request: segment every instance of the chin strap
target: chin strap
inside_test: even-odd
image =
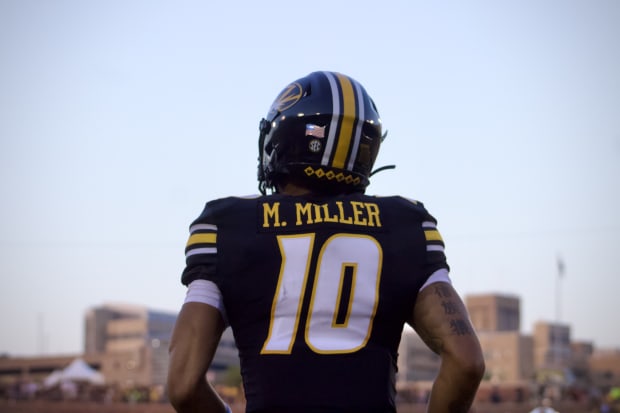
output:
[[[395,169],[396,165],[387,165],[376,169],[369,174],[369,178],[370,177],[379,172],[389,169]],[[381,138],[381,142],[383,142],[386,138],[388,134],[388,132],[386,129],[385,133],[382,134]]]
[[[391,169],[395,169],[396,165],[387,165],[376,169],[370,173],[369,177],[373,176],[375,174],[384,170]]]

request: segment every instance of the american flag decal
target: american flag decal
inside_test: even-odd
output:
[[[323,127],[311,124],[306,124],[306,128],[305,135],[307,136],[311,136],[319,138],[324,138],[325,136],[325,126],[323,126]]]

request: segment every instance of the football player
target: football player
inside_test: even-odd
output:
[[[254,197],[231,197],[208,202],[201,215],[191,224],[182,281],[188,291],[171,338],[168,389],[170,400],[178,412],[224,412],[229,410],[205,377],[224,329],[230,326],[238,348],[247,412],[317,413],[326,412],[395,412],[397,351],[405,323],[414,328],[427,345],[441,357],[441,365],[430,395],[428,412],[468,412],[485,369],[480,345],[462,300],[451,284],[443,243],[436,221],[420,202],[397,196],[381,197],[364,194],[384,135],[376,106],[362,85],[350,77],[336,72],[314,72],[286,86],[260,123],[258,179],[261,194]]]

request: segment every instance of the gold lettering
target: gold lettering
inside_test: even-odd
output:
[[[338,207],[340,216],[339,217],[339,223],[348,224],[352,224],[352,222],[353,222],[351,217],[345,218],[345,215],[342,202],[340,201],[336,201],[336,203]]]
[[[296,225],[301,225],[303,224],[302,217],[304,214],[306,217],[306,224],[312,224],[313,222],[312,217],[312,213],[311,209],[312,205],[311,203],[295,203],[297,220],[296,221]]]
[[[334,215],[330,217],[329,215],[328,204],[323,204],[322,206],[321,204],[323,211],[323,220],[326,222],[338,222],[338,217],[335,213]]]
[[[323,221],[321,214],[321,209],[320,211],[321,205],[316,204],[312,204],[314,211],[315,216],[314,217],[314,222],[317,223],[322,223]]]
[[[382,226],[380,218],[380,211],[378,205],[374,203],[364,203],[368,216],[368,225],[371,226],[375,226],[380,227]]]
[[[263,228],[270,228],[270,219],[274,220],[273,221],[273,227],[277,227],[281,226],[279,214],[279,207],[280,203],[276,202],[272,205],[265,202],[263,206],[264,217]]]
[[[296,221],[295,226],[325,223],[338,223],[348,225],[379,227],[382,226],[379,206],[375,203],[370,203],[355,201],[349,201],[351,210],[348,210],[343,201],[335,201],[335,205],[329,203],[321,204],[317,204],[309,202],[295,202]],[[280,220],[279,209],[279,201],[271,205],[264,203],[264,222],[263,227],[267,227],[271,226],[275,227],[286,226],[286,222]]]
[[[360,225],[365,226],[367,225],[367,221],[365,217],[363,216],[364,210],[364,203],[356,201],[351,201],[351,205],[353,210],[354,224],[356,225]],[[360,218],[361,215],[361,220]]]

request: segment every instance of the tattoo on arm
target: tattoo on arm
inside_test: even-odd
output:
[[[454,335],[460,335],[458,336],[466,335],[470,335],[472,332],[471,327],[470,329],[469,323],[462,319],[455,319],[450,321],[451,330]]]
[[[436,295],[440,297],[446,298],[450,298],[452,295],[450,289],[446,288],[442,283],[437,283],[437,284],[434,289]]]
[[[458,306],[453,302],[451,301],[444,301],[443,300],[442,305],[444,309],[444,313],[448,315],[455,315],[460,314]]]
[[[443,309],[443,317],[438,313],[436,309],[432,310],[434,321],[434,325],[428,329],[423,324],[420,326],[412,325],[422,339],[433,352],[440,354],[444,351],[444,341],[448,335],[457,336],[465,336],[475,334],[473,328],[468,319],[467,313],[462,303],[451,287],[442,283],[437,283],[430,292],[440,299],[440,304]]]
[[[468,321],[463,316],[459,303],[451,299],[453,295],[450,289],[447,288],[443,285],[440,284],[435,287],[435,294],[440,297],[445,298],[441,304],[444,310],[444,314],[456,317],[450,320],[450,327],[452,334],[461,336],[464,335],[469,335],[473,333],[473,331]]]

